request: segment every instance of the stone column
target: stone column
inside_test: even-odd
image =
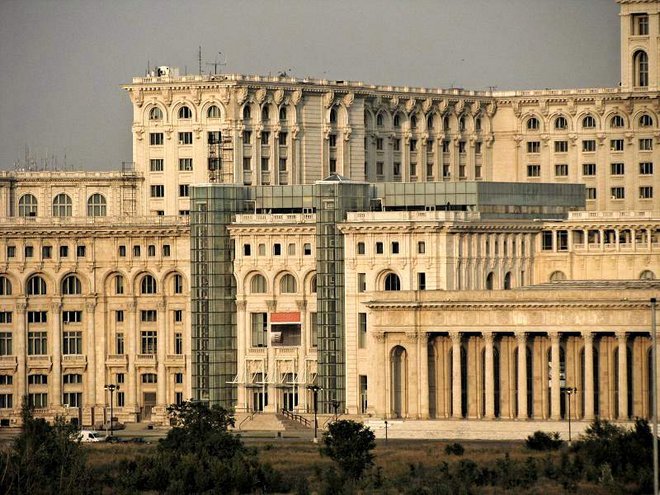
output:
[[[52,354],[52,372],[50,378],[52,385],[52,392],[49,399],[51,408],[60,408],[62,399],[62,368],[61,363],[62,359],[61,332],[61,310],[62,306],[61,302],[55,302],[51,304],[51,309],[53,325]]]
[[[136,301],[130,301],[127,306],[128,333],[125,337],[125,342],[127,349],[128,360],[127,395],[125,404],[127,405],[131,413],[137,412],[137,393],[136,380],[137,380],[135,363],[136,359],[137,350],[136,341],[137,343],[136,329],[137,307]]]
[[[96,301],[89,301],[86,303],[87,317],[87,357],[88,361],[87,378],[87,392],[88,396],[86,402],[90,407],[94,407],[96,404],[96,389],[97,385],[96,376],[96,353],[95,330],[95,313]]]
[[[618,398],[619,410],[618,419],[628,419],[628,412],[627,407],[628,403],[627,398],[627,340],[625,332],[615,334],[618,341],[618,385],[619,391]]]
[[[417,348],[419,363],[419,377],[418,381],[419,387],[419,408],[418,415],[420,419],[429,419],[429,383],[428,374],[429,370],[428,363],[428,338],[425,332],[417,336]]]
[[[157,319],[160,329],[157,344],[157,405],[164,409],[168,403],[167,395],[167,386],[168,377],[165,364],[167,344],[170,338],[169,333],[169,321],[166,302],[163,300],[157,304]]]
[[[17,320],[16,318],[15,346],[13,350],[17,357],[17,368],[16,375],[18,399],[14,405],[14,408],[20,410],[24,398],[27,392],[26,385],[26,356],[27,350],[26,335],[27,331],[26,318],[27,303],[19,301],[16,305]]]
[[[495,389],[494,376],[494,335],[490,332],[483,332],[483,337],[485,345],[485,368],[484,372],[485,404],[485,418],[489,419],[493,419],[495,415],[494,393]]]
[[[585,382],[583,386],[584,400],[584,420],[592,420],[594,417],[594,388],[593,359],[593,334],[585,332],[583,335],[584,349]]]
[[[561,420],[561,398],[560,375],[560,337],[558,333],[550,333],[551,349],[551,401],[551,419],[556,420]]]
[[[301,377],[305,377],[305,369],[308,350],[308,342],[307,309],[307,300],[304,299],[296,301],[297,308],[300,312],[301,334],[300,351],[298,357],[298,362],[296,363],[297,375],[297,382],[301,382]],[[304,399],[307,394],[304,384],[296,383],[295,388],[298,395],[299,404],[298,409],[304,410]],[[357,411],[360,411],[359,400],[359,383],[358,385],[358,402]]]
[[[526,345],[527,337],[525,333],[516,335],[518,346],[518,410],[517,419],[528,419],[527,402],[527,370]]]
[[[245,369],[245,357],[248,346],[248,335],[250,331],[250,323],[246,317],[246,312],[247,302],[244,300],[236,300],[237,314],[237,370],[239,378],[239,383],[237,389],[237,409],[243,408],[243,410],[248,411],[248,396],[247,391],[244,385],[240,383],[241,371]],[[245,376],[243,382],[249,381],[249,377]]]
[[[462,398],[461,365],[461,334],[458,332],[453,332],[449,334],[452,341],[452,418],[462,419]]]
[[[276,311],[276,300],[268,300],[266,301],[268,312],[267,339],[266,347],[267,353],[267,360],[265,372],[269,382],[266,386],[268,394],[268,405],[264,407],[264,412],[277,412],[279,408],[277,393],[277,389],[272,384],[277,381],[276,370],[276,351],[272,344],[272,333],[271,314]]]

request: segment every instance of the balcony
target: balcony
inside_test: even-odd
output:
[[[297,357],[298,353],[298,347],[274,347],[275,351],[275,356],[278,357]]]
[[[63,368],[80,367],[84,368],[87,363],[86,355],[82,354],[72,354],[68,355],[62,355],[62,364]]]
[[[0,356],[0,370],[16,370],[17,366],[17,357],[12,355],[6,355],[4,356]]]
[[[155,366],[157,361],[156,358],[156,354],[137,354],[135,360],[136,366]]]
[[[127,355],[123,354],[111,354],[106,357],[106,366],[126,366],[128,360]]]
[[[185,366],[186,362],[185,357],[185,355],[181,354],[169,354],[165,356],[167,357],[165,362],[166,366],[181,367]]]
[[[39,368],[51,370],[52,364],[51,355],[33,355],[31,356],[27,356],[27,364],[29,368]]]

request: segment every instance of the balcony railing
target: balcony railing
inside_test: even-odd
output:
[[[17,366],[17,357],[14,355],[7,355],[3,356],[0,356],[0,369],[5,369],[3,370],[11,369],[15,369]]]

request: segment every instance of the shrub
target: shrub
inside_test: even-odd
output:
[[[448,455],[453,455],[462,456],[464,453],[464,447],[459,443],[450,443],[452,444],[448,444],[445,448],[445,453]]]
[[[537,431],[532,435],[528,436],[525,443],[527,448],[534,450],[542,451],[557,450],[565,443],[561,440],[558,432],[548,433],[541,431]]]
[[[375,435],[369,428],[360,423],[349,420],[340,420],[330,424],[323,436],[323,445],[321,449],[321,453],[328,456],[338,464],[344,476],[350,479],[356,480],[360,478],[365,470],[372,465],[374,457],[371,451],[375,448]]]

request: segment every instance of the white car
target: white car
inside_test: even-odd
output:
[[[89,430],[82,430],[75,435],[74,439],[83,443],[97,442],[101,442],[102,440],[97,431]]]

